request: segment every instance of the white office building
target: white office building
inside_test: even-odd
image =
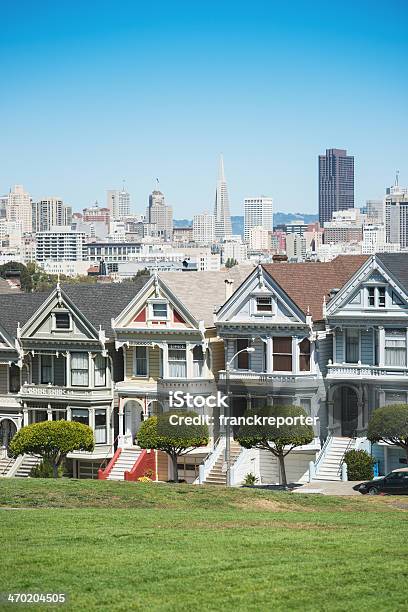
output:
[[[123,185],[122,190],[107,190],[107,208],[109,209],[111,218],[120,220],[131,215],[131,200],[129,192],[128,192]]]
[[[193,241],[199,244],[212,244],[215,240],[215,220],[214,215],[205,212],[202,214],[194,215],[193,220]]]
[[[395,185],[387,189],[385,200],[385,214],[386,236],[386,241],[390,243],[399,243],[402,249],[408,248],[408,189],[400,187],[397,180]]]
[[[249,250],[253,251],[257,251],[266,250],[270,248],[270,230],[265,229],[261,226],[255,226],[250,229],[249,238]]]
[[[245,217],[244,222],[244,239],[248,244],[250,240],[251,229],[255,227],[260,227],[268,231],[273,231],[273,202],[272,198],[264,196],[260,196],[258,197],[253,197],[245,198],[244,203],[244,213]]]
[[[36,236],[37,241],[36,250],[36,261],[43,262],[47,260],[56,261],[80,261],[86,259],[86,253],[85,244],[87,237],[85,232],[72,231],[70,226],[57,226],[46,232],[38,232]]]

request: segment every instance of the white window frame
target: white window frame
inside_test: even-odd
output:
[[[89,353],[85,351],[71,351],[70,364],[70,383],[72,387],[76,387],[84,389],[90,387],[91,382],[90,378],[91,374],[91,371],[89,361]],[[72,365],[73,357],[79,354],[86,354],[88,358],[88,370],[87,368],[88,376],[88,381],[86,385],[82,385],[74,384],[73,381],[73,369]],[[86,370],[81,370],[84,371]]]
[[[188,344],[185,342],[170,342],[172,343],[168,343],[168,352],[167,356],[168,364],[169,378],[176,379],[180,379],[182,380],[188,378]],[[182,376],[176,377],[171,375],[170,370],[170,362],[175,360],[170,359],[169,354],[172,349],[172,345],[184,345],[185,355],[185,360],[177,360],[180,364],[183,363],[185,364],[185,376],[181,377]],[[184,350],[182,349],[173,349],[176,350]]]
[[[145,378],[145,379],[149,378],[149,353],[148,346],[144,345],[141,345],[133,347],[133,365],[132,369],[133,377],[140,378]],[[137,350],[140,348],[144,348],[146,352],[146,373],[145,375],[139,374],[138,375],[136,367],[137,361],[137,356],[136,358]]]
[[[384,367],[389,368],[401,368],[406,369],[408,362],[408,344],[407,333],[406,329],[401,329],[400,334],[391,335],[391,328],[385,328],[384,339]],[[397,339],[399,340],[404,339],[405,345],[405,365],[395,365],[387,364],[387,340],[391,340],[393,339]]]
[[[93,379],[94,387],[97,388],[103,388],[107,387],[108,381],[107,377],[108,363],[108,358],[100,353],[98,353],[94,356],[93,363]],[[96,367],[96,359],[101,356],[103,360],[104,358],[105,363],[104,376],[104,384],[100,385],[96,383],[96,373],[98,369]]]
[[[356,328],[350,327],[352,328],[344,328],[343,331],[343,349],[344,363],[351,364],[357,364],[361,362],[361,330],[360,328]],[[353,362],[351,362],[347,361],[347,331],[351,329],[354,330],[358,332],[358,357],[357,361]]]
[[[390,297],[387,285],[365,285],[366,292],[365,290],[366,297],[365,302],[365,308],[372,309],[376,309],[385,310],[389,308],[390,302]],[[385,302],[384,306],[380,306],[379,293],[379,289],[385,289]],[[374,305],[369,305],[369,290],[374,288]]]
[[[73,319],[70,312],[69,311],[65,309],[60,309],[62,310],[54,311],[52,313],[52,331],[57,333],[72,332],[73,330]],[[68,314],[69,319],[69,323],[70,323],[68,328],[57,328],[56,323],[56,314]]]
[[[170,305],[168,301],[169,300],[161,299],[153,299],[148,301],[147,306],[148,304],[148,319],[151,321],[169,321],[170,319]],[[156,304],[162,304],[166,305],[166,313],[167,313],[165,317],[163,316],[159,317],[154,315],[153,306]]]

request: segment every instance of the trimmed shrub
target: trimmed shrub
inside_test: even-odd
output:
[[[54,476],[52,463],[46,459],[44,459],[37,465],[32,468],[30,475],[33,478],[53,478]],[[64,473],[64,465],[60,465],[58,469],[58,477],[61,478]]]
[[[258,479],[255,475],[251,473],[247,473],[244,479],[244,485],[247,486],[252,486],[256,484],[258,480]]]
[[[375,459],[370,454],[363,450],[350,450],[345,453],[344,461],[347,465],[348,481],[369,480],[373,478],[374,474],[373,470],[375,463]]]

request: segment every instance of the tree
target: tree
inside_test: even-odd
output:
[[[46,421],[26,426],[20,429],[15,435],[10,443],[9,450],[12,456],[16,457],[23,454],[41,455],[44,463],[50,463],[53,468],[53,474],[54,478],[58,478],[58,470],[69,452],[78,451],[86,451],[91,452],[94,448],[94,438],[92,429],[88,426],[81,423],[71,421],[60,420],[56,421]]]
[[[27,292],[31,292],[33,286],[32,281],[30,270],[24,264],[17,262],[8,262],[0,266],[0,276],[4,278],[7,276],[7,272],[19,272],[20,278],[20,284],[22,291]]]
[[[182,411],[170,411],[157,416],[153,416],[149,418],[142,423],[137,436],[138,443],[141,448],[147,448],[160,450],[165,452],[171,458],[173,469],[174,481],[178,483],[178,469],[177,465],[178,457],[186,454],[194,448],[207,445],[209,434],[207,424],[202,424],[197,422],[200,417],[194,412]],[[183,417],[183,419],[174,424],[174,420],[170,417]],[[185,421],[186,417],[195,420],[190,423]]]
[[[388,444],[393,444],[402,448],[405,452],[408,460],[408,404],[393,404],[384,407],[378,408],[374,411],[368,425],[367,438],[373,443],[382,441]]]
[[[227,268],[231,268],[238,264],[237,260],[234,258],[228,258],[225,264],[226,269]]]
[[[278,459],[282,483],[286,488],[287,482],[285,463],[285,458],[294,448],[311,443],[314,438],[314,432],[312,426],[307,423],[308,416],[302,407],[291,405],[273,405],[260,408],[247,410],[245,414],[246,423],[240,427],[236,438],[243,448],[255,448],[271,452]],[[260,425],[255,420],[249,421],[249,417],[261,417]],[[283,424],[279,419],[285,418]]]

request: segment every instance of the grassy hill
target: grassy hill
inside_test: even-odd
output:
[[[0,592],[67,592],[69,602],[61,608],[74,611],[159,610],[322,610],[405,610],[408,591],[406,576],[407,518],[404,502],[389,498],[336,498],[255,490],[179,485],[63,480],[59,481],[0,479],[0,507],[3,563],[0,575]]]

